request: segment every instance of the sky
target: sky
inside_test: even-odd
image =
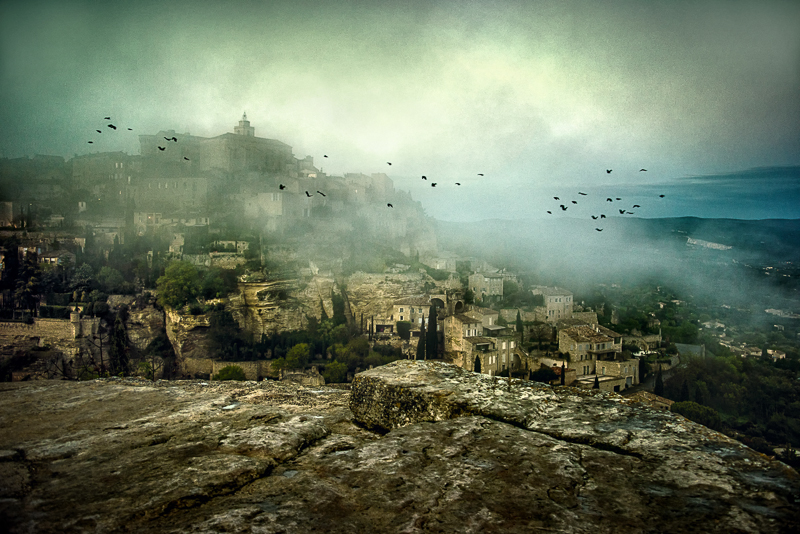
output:
[[[0,158],[52,154],[64,156],[111,150],[139,153],[138,135],[169,129],[209,137],[232,131],[244,111],[258,135],[291,144],[296,157],[310,155],[328,174],[386,172],[400,190],[410,190],[430,214],[449,221],[486,218],[545,217],[551,196],[622,194],[627,198],[662,199],[636,215],[657,216],[726,214],[734,218],[800,217],[800,130],[800,2],[792,1],[440,1],[368,2],[192,1],[5,1],[0,3]],[[104,130],[106,115],[125,130],[114,136],[94,133],[95,127]],[[422,174],[438,184],[436,190],[420,179]]]

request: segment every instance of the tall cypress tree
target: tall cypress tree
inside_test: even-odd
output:
[[[429,357],[434,360],[438,355],[438,341],[437,314],[435,305],[431,307],[431,311],[428,323],[428,327],[426,349],[426,359]]]
[[[520,342],[525,341],[522,339],[523,331],[523,323],[521,317],[520,311],[518,309],[516,319],[516,331],[520,334],[521,338]]]
[[[418,360],[426,360],[426,344],[427,340],[425,326],[425,319],[423,314],[421,327],[420,331],[420,335],[417,347],[416,358]]]
[[[654,390],[654,394],[659,396],[663,396],[664,392],[664,387],[661,369],[660,363],[659,365],[657,373],[655,380]]]

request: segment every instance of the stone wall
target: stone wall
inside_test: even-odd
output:
[[[257,380],[272,374],[271,364],[271,360],[241,361],[219,361],[208,358],[187,358],[182,361],[180,372],[184,375],[191,378],[207,376],[212,377],[220,372],[220,370],[228,366],[234,365],[240,367],[244,372],[247,380]]]

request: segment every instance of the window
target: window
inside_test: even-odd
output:
[[[510,348],[515,348],[515,343],[516,342],[512,341],[510,343]]]
[[[404,318],[401,314],[401,316],[399,316],[399,320],[402,321],[404,320]]]
[[[508,342],[503,341],[502,344],[502,349],[506,349],[507,343]]]
[[[402,307],[400,307],[399,311],[402,312],[404,311],[404,308]]]

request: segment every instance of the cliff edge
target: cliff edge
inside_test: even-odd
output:
[[[497,380],[443,363],[400,361],[356,375],[351,391],[325,387],[307,388],[268,381],[231,383],[191,381],[150,383],[131,379],[106,379],[87,382],[44,381],[0,384],[0,521],[10,532],[534,532],[797,532],[800,479],[795,471],[724,436],[669,412],[660,412],[613,394],[547,386],[530,382]]]

